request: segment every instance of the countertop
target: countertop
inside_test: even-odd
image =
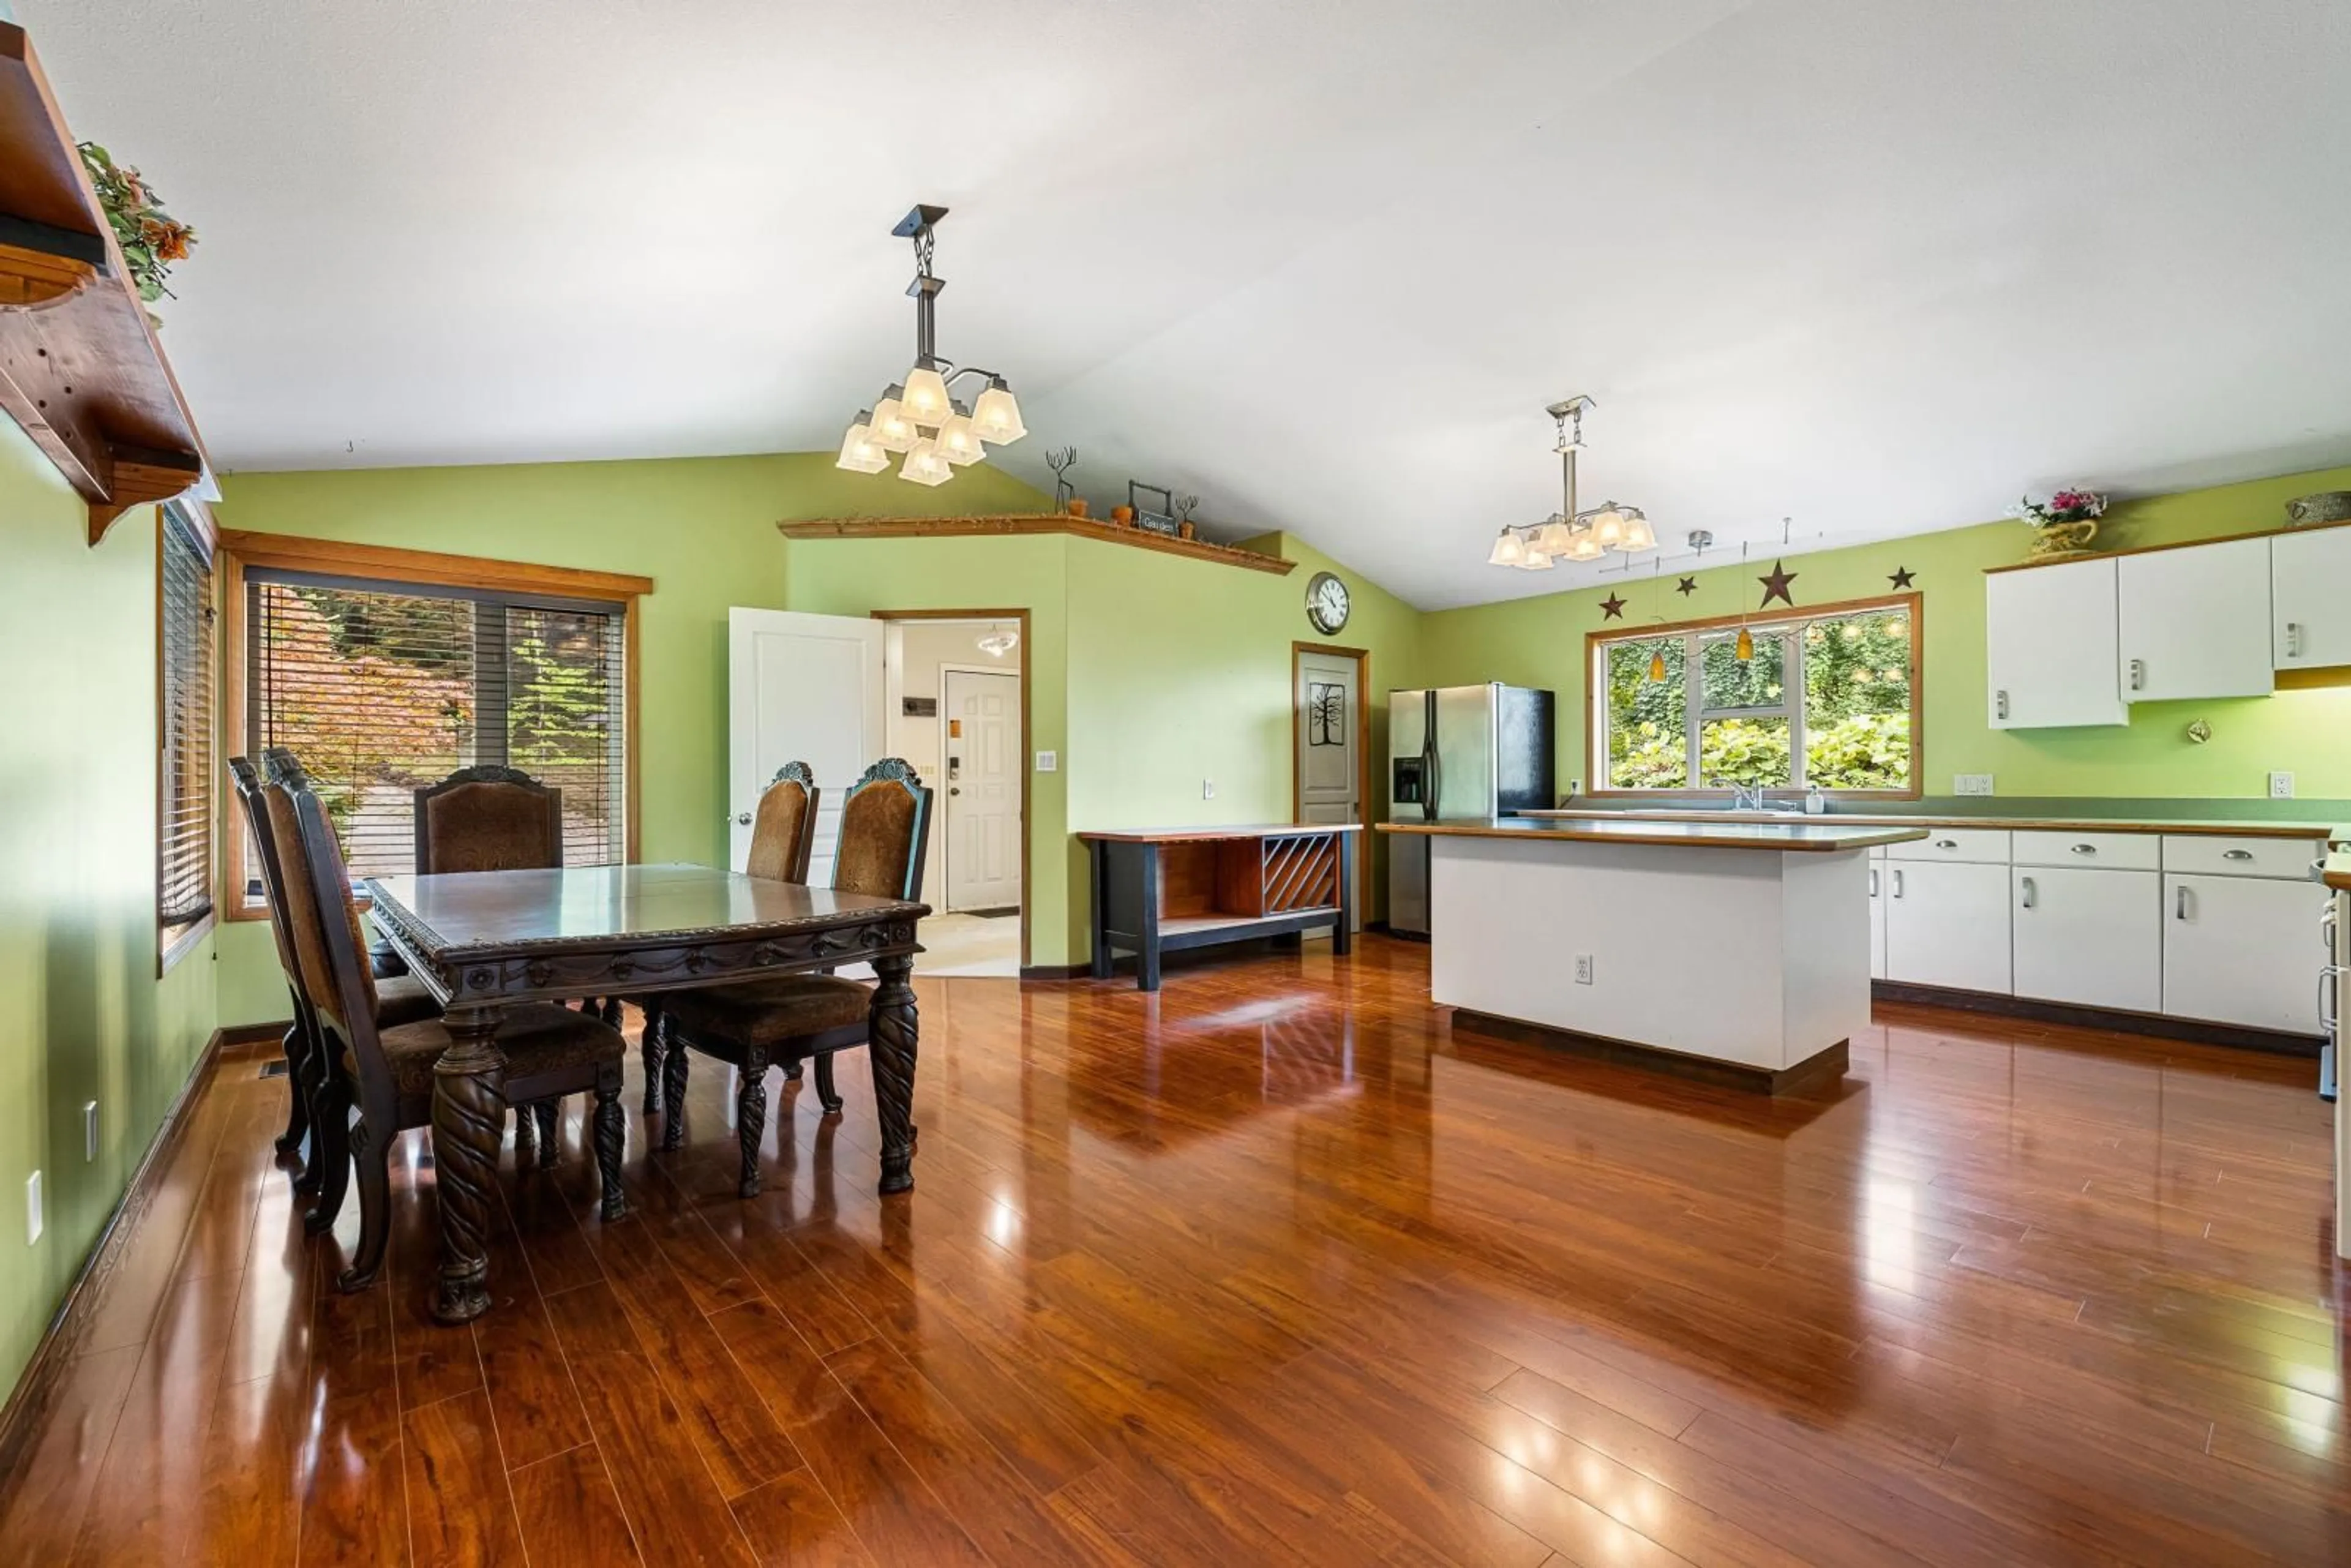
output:
[[[1251,824],[1156,828],[1077,830],[1072,835],[1081,841],[1155,843],[1202,841],[1291,836],[1313,833],[1343,833],[1362,831],[1362,824],[1294,822],[1275,824]]]
[[[1943,816],[1835,811],[1821,816],[1774,815],[1760,819],[1752,812],[1676,810],[1668,814],[1646,813],[1636,809],[1622,810],[1571,808],[1525,810],[1519,816],[1551,821],[1636,821],[1648,823],[1729,822],[1750,823],[1763,821],[1869,825],[1902,825],[1924,828],[1980,828],[1991,830],[2158,833],[2299,839],[2351,837],[2351,829],[2336,822],[2262,820],[2061,817]]]
[[[1481,821],[1379,823],[1379,831],[1429,836],[1460,836],[1681,847],[1744,849],[1787,852],[1832,852],[1855,851],[1928,837],[1928,824],[1915,823],[1902,827],[1828,824],[1816,821],[1727,819],[1723,821],[1630,818],[1622,813],[1592,813],[1600,821],[1537,821],[1530,814]]]
[[[2322,880],[2330,888],[2342,891],[2351,891],[2351,850],[2336,850],[2327,857],[2322,873]]]

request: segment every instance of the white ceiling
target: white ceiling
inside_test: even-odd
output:
[[[1196,493],[1217,532],[1288,528],[1426,607],[1558,591],[1590,569],[1525,574],[1482,565],[1494,529],[1557,504],[1547,401],[1593,393],[1584,493],[1642,504],[1669,542],[1695,528],[1776,548],[1787,516],[1798,548],[1976,522],[2054,482],[2156,491],[2351,460],[2351,7],[2324,0],[1918,0],[1863,5],[1832,0],[1198,0],[1155,5],[1009,0],[883,7],[751,0],[16,0],[76,129],[139,165],[202,235],[164,334],[217,462],[231,471],[820,449],[911,354],[910,253],[887,229],[918,198],[952,206],[939,240],[942,352],[1009,373],[1034,434],[1004,459],[1042,483],[1044,448],[1075,443],[1082,490],[1107,505],[1132,475]]]

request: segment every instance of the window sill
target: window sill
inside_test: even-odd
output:
[[[204,938],[214,930],[218,916],[216,912],[211,912],[189,925],[172,928],[166,934],[159,950],[157,974],[159,979],[167,975],[189,954],[196,949]]]

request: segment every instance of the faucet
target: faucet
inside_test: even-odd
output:
[[[1709,779],[1709,788],[1729,788],[1732,797],[1729,810],[1762,811],[1766,810],[1763,787],[1760,784],[1750,785],[1722,778]]]

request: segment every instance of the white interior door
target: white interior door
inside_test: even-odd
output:
[[[1359,663],[1352,656],[1301,653],[1297,661],[1297,688],[1294,694],[1298,821],[1311,822],[1363,822],[1359,744]],[[1365,847],[1358,839],[1349,883],[1353,925],[1361,927],[1363,859]]]
[[[753,814],[760,791],[788,760],[808,762],[821,794],[809,880],[813,886],[830,884],[841,805],[847,791],[885,746],[883,623],[875,620],[737,608],[729,612],[730,763],[729,767],[730,865],[739,872],[747,863]]]
[[[948,912],[1017,907],[1021,896],[1022,739],[1019,674],[949,669],[942,676],[943,777],[946,906]]]

